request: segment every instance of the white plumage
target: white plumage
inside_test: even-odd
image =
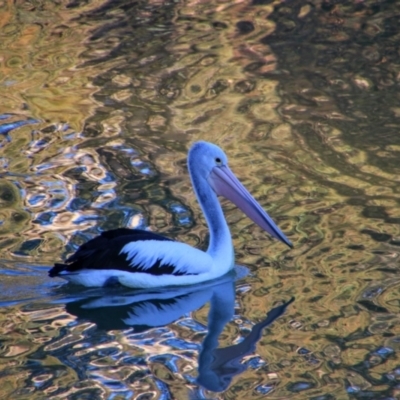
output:
[[[121,250],[120,254],[126,253],[127,261],[136,266],[143,269],[144,271],[150,268],[159,261],[161,265],[173,265],[177,272],[181,272],[195,274],[201,274],[209,272],[213,263],[213,259],[209,254],[183,243],[178,242],[173,244],[173,252],[171,252],[171,241],[159,242],[155,240],[150,240],[146,241],[137,241],[126,244]]]

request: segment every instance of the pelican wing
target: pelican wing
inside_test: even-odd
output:
[[[211,257],[206,253],[181,242],[169,242],[152,240],[142,241],[131,242],[125,245],[121,251],[120,256],[124,256],[129,262],[131,267],[140,272],[147,272],[156,275],[162,274],[183,275],[195,275],[209,272],[213,262]],[[169,272],[157,273],[161,270]]]
[[[68,258],[64,264],[56,264],[49,272],[50,277],[77,272],[81,270],[118,270],[130,272],[144,272],[153,275],[193,275],[208,271],[212,264],[211,257],[204,253],[187,245],[148,231],[122,228],[105,232],[81,246],[74,255]]]

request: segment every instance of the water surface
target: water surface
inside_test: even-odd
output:
[[[271,1],[235,2],[79,1],[0,3],[0,155],[1,381],[2,398],[100,399],[273,398],[325,399],[362,398],[385,399],[398,397],[399,289],[398,269],[399,247],[399,94],[400,49],[399,5],[395,2]],[[47,268],[102,231],[122,226],[148,228],[205,249],[207,242],[207,228],[191,188],[186,166],[186,151],[194,140],[214,141],[228,153],[231,168],[266,209],[294,244],[293,251],[268,237],[231,204],[223,202],[235,245],[237,262],[250,271],[225,289],[225,299],[235,299],[232,314],[226,315],[226,325],[210,330],[212,289],[176,294],[172,298],[138,298],[138,293],[93,291],[47,278]],[[202,385],[201,349],[208,332],[220,331],[216,350],[241,344],[258,329],[262,338],[243,358],[232,361],[236,372],[228,378],[219,370],[219,386]],[[137,319],[145,310],[166,310],[156,327]],[[272,324],[262,327],[270,312],[294,299]],[[174,306],[182,296],[195,307],[174,315]],[[216,355],[223,365],[222,349]],[[95,319],[97,309],[103,318]],[[137,311],[128,310],[133,302]]]

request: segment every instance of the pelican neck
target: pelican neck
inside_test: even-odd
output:
[[[189,169],[195,194],[205,217],[209,230],[210,237],[207,252],[214,260],[218,260],[226,262],[226,257],[232,257],[233,251],[232,241],[230,231],[228,226],[220,204],[216,194],[209,184],[207,180],[203,177],[195,170]]]

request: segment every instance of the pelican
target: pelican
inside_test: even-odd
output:
[[[111,283],[115,283],[134,288],[152,288],[156,287],[190,285],[215,279],[225,274],[234,267],[234,252],[230,232],[217,196],[222,196],[230,200],[247,215],[250,219],[275,238],[292,247],[291,243],[257,202],[229,169],[227,156],[218,146],[204,141],[193,143],[188,155],[188,168],[194,190],[206,220],[210,232],[208,248],[205,252],[182,243],[149,231],[123,228],[107,231],[84,244],[62,264],[56,264],[49,272],[49,276],[63,278],[72,283],[92,287],[106,286]]]

